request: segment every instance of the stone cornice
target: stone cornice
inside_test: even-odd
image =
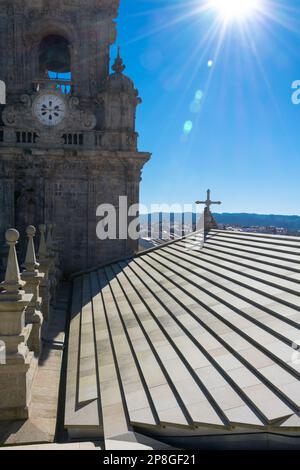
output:
[[[120,5],[120,0],[57,0],[56,2],[59,6],[60,9],[64,8],[79,7],[83,7],[86,11],[91,9],[94,10],[104,11],[108,13],[112,18],[116,18],[118,14],[118,10]],[[0,5],[13,4],[21,10],[27,8],[33,9],[34,8],[38,8],[46,10],[54,7],[55,0],[29,0],[31,1],[17,0],[0,0]]]

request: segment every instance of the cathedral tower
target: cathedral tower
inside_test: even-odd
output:
[[[141,101],[132,81],[124,73],[124,66],[119,53],[110,75],[110,46],[115,42],[116,34],[115,18],[118,12],[119,0],[0,0],[0,79],[5,81],[7,89],[6,105],[1,108],[0,137],[0,238],[7,226],[14,226],[22,232],[27,224],[54,223],[63,254],[63,265],[65,272],[74,272],[132,254],[137,248],[137,242],[132,240],[99,240],[96,235],[96,209],[101,203],[112,204],[118,209],[119,196],[127,196],[129,205],[139,203],[139,187],[142,168],[149,159],[151,154],[138,152],[135,126],[136,108]]]

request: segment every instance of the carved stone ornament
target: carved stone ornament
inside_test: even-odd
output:
[[[93,113],[79,108],[80,103],[78,98],[69,96],[56,89],[44,89],[33,95],[22,95],[20,99],[20,103],[16,105],[10,105],[5,108],[2,114],[3,121],[6,126],[17,128],[21,130],[36,130],[40,132],[53,133],[84,131],[93,130],[96,125],[96,118]]]

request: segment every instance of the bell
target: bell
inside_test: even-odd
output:
[[[53,71],[60,73],[68,73],[71,69],[71,61],[70,57],[69,44],[67,40],[62,37],[52,35],[45,38],[42,42],[40,46],[40,53],[39,57],[41,69]]]

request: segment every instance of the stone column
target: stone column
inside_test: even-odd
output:
[[[25,269],[22,274],[21,277],[25,284],[25,293],[34,295],[26,310],[25,319],[25,324],[32,324],[32,331],[28,342],[28,346],[32,352],[33,351],[36,356],[39,356],[41,352],[41,328],[43,321],[43,316],[41,310],[41,299],[39,295],[39,286],[45,275],[38,271],[39,265],[36,260],[35,249],[33,239],[35,237],[36,231],[35,227],[29,226],[26,231],[28,238],[28,243],[26,255],[26,259],[24,265]]]
[[[0,420],[11,420],[24,419],[28,418],[28,409],[30,398],[30,381],[27,376],[32,357],[27,346],[27,341],[31,332],[31,326],[25,326],[25,314],[26,308],[32,300],[32,294],[26,294],[22,289],[25,284],[21,281],[15,246],[19,238],[19,234],[15,229],[11,229],[6,232],[6,240],[9,246],[9,252],[5,280],[1,285],[0,296],[0,338],[1,344],[5,346],[6,354],[4,360],[2,359],[0,367]]]
[[[139,204],[139,187],[141,179],[141,172],[139,168],[133,167],[128,172],[126,183],[127,183],[128,207],[135,204]],[[131,256],[138,251],[139,241],[128,238],[126,244],[126,252],[128,256]],[[135,217],[128,217],[128,226],[133,221]]]
[[[61,279],[62,279],[62,271],[60,265],[60,251],[59,243],[56,237],[55,236],[56,225],[54,223],[52,226],[52,249],[54,256],[54,262],[56,270],[56,279],[58,284]]]
[[[40,288],[40,293],[42,300],[41,310],[45,320],[48,321],[50,308],[50,290],[49,269],[50,261],[49,263],[46,241],[46,225],[43,224],[39,226],[40,236],[40,241],[38,254],[39,268],[40,273],[43,273],[44,275],[43,279],[41,279]]]
[[[54,302],[56,293],[57,277],[56,260],[56,256],[53,248],[53,244],[52,235],[53,226],[52,224],[48,224],[47,231],[47,238],[46,243],[48,255],[49,264],[48,277],[49,275],[50,285],[51,301]]]
[[[2,162],[2,167],[0,171],[0,282],[4,279],[7,263],[8,249],[7,245],[4,241],[6,231],[9,227],[13,225],[14,221],[14,183],[11,177],[9,177],[9,174],[13,174],[13,169],[9,166],[8,162]]]

